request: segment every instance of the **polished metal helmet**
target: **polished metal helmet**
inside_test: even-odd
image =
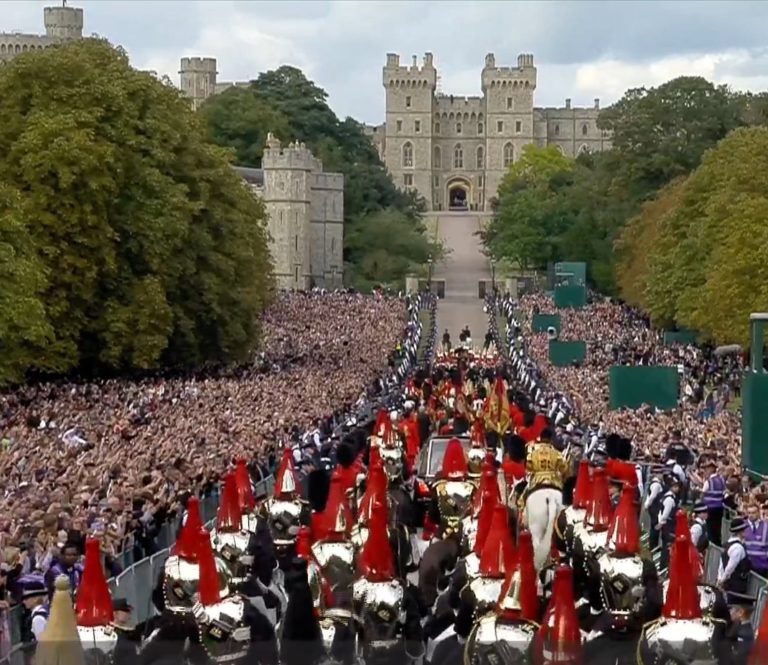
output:
[[[164,566],[163,589],[165,608],[173,612],[187,612],[191,611],[196,601],[196,595],[198,590],[200,573],[198,563],[172,554],[165,562]],[[231,579],[231,574],[227,565],[218,556],[215,560],[220,594],[225,595],[229,593],[229,583]]]
[[[462,547],[463,553],[467,553],[467,557],[473,551],[475,544],[479,522],[477,515],[470,514],[463,518],[461,521]]]
[[[526,665],[532,661],[532,650],[534,638],[538,627],[535,623],[525,620],[511,620],[500,617],[495,614],[488,614],[479,619],[474,625],[465,645],[464,660],[465,665]]]
[[[643,578],[644,562],[639,556],[616,557],[610,553],[605,553],[598,558],[598,563],[600,574],[601,596],[604,608],[616,618],[630,622],[635,622],[641,620],[646,591]]]
[[[264,506],[268,528],[272,537],[273,542],[278,549],[290,546],[294,543],[300,527],[303,508],[301,501],[297,498],[282,499],[277,497],[266,502]]]
[[[312,552],[322,572],[324,578],[333,590],[350,588],[356,576],[356,554],[354,545],[349,541],[345,540],[341,541],[323,540],[312,544]]]
[[[467,453],[468,465],[468,476],[472,478],[478,478],[481,476],[482,466],[486,456],[486,450],[482,447],[476,446],[472,446]]]
[[[472,605],[475,618],[479,618],[486,614],[495,610],[504,584],[504,578],[495,578],[482,576],[478,574],[467,585],[462,593],[462,601],[468,602]]]
[[[373,648],[384,653],[400,643],[398,633],[405,621],[405,589],[399,580],[376,582],[371,582],[364,578],[360,578],[353,584],[353,605],[356,615],[362,623],[363,632],[366,637],[366,649]]]
[[[199,633],[201,644],[213,662],[222,663],[236,661],[247,656],[251,643],[251,628],[245,620],[246,605],[248,602],[242,595],[236,594],[227,597],[215,604],[207,605],[196,603],[192,611]]]
[[[249,513],[244,513],[242,516],[241,526],[242,530],[251,533],[256,533],[258,527],[259,517],[254,511]]]
[[[353,648],[355,653],[359,652],[358,638],[359,632],[355,624],[356,620],[351,611],[335,608],[324,611],[319,620],[322,639],[326,655],[329,657],[323,661],[323,665],[329,665],[334,662],[332,656],[336,634],[340,628],[352,629],[350,631],[353,636],[354,644]]]
[[[214,529],[211,533],[211,543],[214,551],[226,564],[230,572],[231,582],[235,584],[245,582],[250,573],[253,562],[253,556],[249,551],[249,546],[251,534],[246,531],[224,532]]]
[[[700,665],[718,665],[718,653],[719,632],[717,624],[711,619],[670,619],[662,618],[645,625],[641,634],[638,652],[638,662],[642,665],[693,663]]]
[[[91,627],[77,626],[77,632],[82,645],[87,665],[105,665],[112,662],[112,653],[116,646],[118,639],[117,632],[114,627],[110,625],[98,626]]]
[[[466,516],[472,501],[476,487],[471,481],[461,480],[441,480],[436,483],[435,488],[437,496],[437,503],[442,525],[446,535],[461,534],[462,520]]]

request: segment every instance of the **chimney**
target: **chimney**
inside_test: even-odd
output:
[[[565,106],[566,110],[567,110],[571,109],[571,98],[566,98],[565,102]]]
[[[431,52],[427,52],[424,56],[424,66],[428,68],[433,66],[433,55]]]
[[[485,67],[488,68],[495,68],[495,55],[492,53],[490,53],[486,55],[485,60]]]
[[[601,109],[600,108],[600,98],[595,98],[594,101],[594,108],[597,110]]]
[[[394,53],[387,53],[387,67],[399,67],[399,55]]]
[[[412,67],[414,68],[418,68],[417,56],[413,54],[412,59]]]

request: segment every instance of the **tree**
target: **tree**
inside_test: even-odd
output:
[[[149,74],[132,69],[125,54],[102,40],[88,39],[40,52],[24,54],[0,70],[3,93],[0,105],[0,185],[9,195],[0,198],[0,217],[21,223],[42,269],[29,272],[45,277],[40,296],[48,327],[38,326],[39,336],[49,329],[53,337],[42,354],[27,359],[30,368],[53,373],[101,368],[154,368],[166,363],[185,367],[209,360],[245,359],[257,336],[257,317],[271,295],[271,269],[262,209],[230,166],[228,153],[206,142],[204,131],[180,93]],[[17,233],[13,246],[19,256],[25,256],[23,232]]]
[[[768,208],[768,128],[738,128],[705,155],[701,165],[688,179],[678,208],[662,220],[660,241],[649,258],[650,271],[646,293],[649,311],[657,321],[672,321],[698,331],[717,342],[748,342],[748,313],[762,308],[765,301],[768,258],[766,251],[768,237],[764,221]]]
[[[629,304],[647,310],[646,290],[650,273],[649,257],[661,241],[662,223],[665,217],[676,212],[685,190],[686,178],[678,178],[662,188],[654,199],[645,203],[640,213],[626,224],[621,230],[614,246],[616,257],[616,277],[621,297]]]
[[[400,222],[411,221],[411,227],[403,230],[408,235],[424,236],[424,228],[419,218],[425,207],[424,201],[412,193],[399,191],[396,187],[361,124],[350,118],[340,121],[327,104],[327,93],[305,77],[301,70],[288,66],[260,74],[250,87],[228,91],[207,100],[200,110],[211,137],[217,144],[233,149],[242,165],[260,165],[267,132],[271,131],[284,142],[301,141],[321,160],[326,171],[343,173],[345,177],[344,196],[345,220],[345,261],[348,265],[347,273],[357,286],[391,281],[393,275],[405,276],[401,266],[413,264],[412,254],[408,252],[398,257],[388,251],[385,259],[376,246],[366,239],[379,233],[375,230],[368,230],[360,227],[383,211],[388,211],[384,218],[398,210]],[[413,238],[420,247],[430,245],[426,237]]]

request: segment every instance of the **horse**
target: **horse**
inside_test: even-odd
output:
[[[523,524],[531,532],[534,550],[534,562],[535,567],[538,573],[545,567],[551,552],[553,535],[555,522],[563,507],[563,501],[562,490],[546,486],[535,487],[526,494],[523,511]]]

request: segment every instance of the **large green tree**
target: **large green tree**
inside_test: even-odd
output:
[[[373,284],[399,282],[413,266],[413,255],[407,253],[391,261],[380,261],[379,231],[369,226],[377,220],[387,219],[387,227],[405,237],[412,238],[421,247],[431,247],[430,251],[440,251],[426,239],[420,217],[425,205],[420,198],[397,189],[361,124],[351,118],[339,120],[327,103],[327,93],[294,67],[283,66],[261,74],[247,87],[232,88],[207,100],[200,110],[213,140],[220,145],[234,149],[239,164],[260,167],[267,132],[272,132],[284,142],[297,140],[305,143],[322,162],[325,170],[344,173],[345,179],[345,261],[350,284],[360,288]],[[411,266],[393,272],[392,266]]]
[[[48,372],[65,372],[75,368],[154,368],[166,363],[185,367],[209,360],[245,359],[258,334],[258,315],[272,294],[271,268],[262,209],[230,166],[227,153],[206,140],[202,126],[178,91],[148,74],[132,69],[125,54],[102,40],[87,40],[21,56],[0,71],[0,188],[0,218],[3,228],[18,231],[2,235],[25,270],[19,277],[30,281],[27,303],[14,296],[14,284],[0,283],[0,300],[13,299],[12,309],[32,318],[30,343],[46,342],[40,352],[27,358],[28,368]],[[44,308],[44,320],[38,320],[39,304]]]

